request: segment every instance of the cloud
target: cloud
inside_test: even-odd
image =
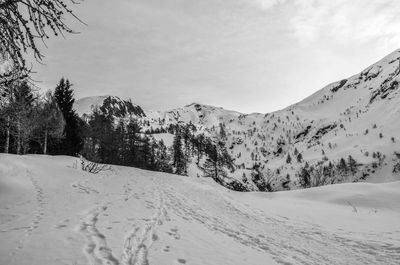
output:
[[[45,66],[39,65],[34,69],[39,73],[34,79],[42,81],[44,87],[53,87],[61,76],[66,76],[74,83],[77,97],[105,94],[113,94],[132,98],[139,104],[152,109],[164,109],[183,105],[195,101],[218,105],[246,112],[276,110],[299,100],[330,82],[356,72],[368,64],[397,48],[400,39],[398,34],[399,20],[396,16],[400,1],[378,0],[222,0],[120,0],[117,4],[108,0],[86,1],[79,6],[80,16],[89,26],[72,27],[83,34],[67,36],[67,40],[50,38],[46,51]],[[387,49],[377,48],[379,38],[380,45],[387,45]],[[328,63],[330,67],[319,67]]]
[[[257,4],[259,4],[262,9],[269,9],[283,3],[287,2],[287,0],[256,0]]]
[[[260,7],[265,10],[269,10],[279,5],[285,4],[288,8],[289,12],[288,26],[294,37],[302,44],[308,44],[323,39],[332,41],[342,45],[351,42],[363,43],[374,40],[378,40],[377,44],[385,46],[392,45],[400,41],[400,17],[397,12],[400,8],[400,1],[396,0],[337,0],[333,1],[321,0],[256,0]]]

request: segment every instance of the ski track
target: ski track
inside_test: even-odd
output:
[[[114,256],[111,249],[107,244],[107,239],[105,235],[100,232],[96,225],[99,219],[99,216],[115,203],[119,201],[128,202],[131,198],[140,199],[137,193],[133,191],[129,182],[123,186],[124,191],[117,199],[108,202],[104,205],[90,210],[85,216],[79,227],[79,231],[86,240],[86,244],[83,250],[90,265],[100,265],[104,264],[113,265],[149,265],[148,253],[154,241],[158,239],[156,232],[157,227],[163,224],[164,220],[169,220],[163,197],[161,192],[157,189],[155,189],[153,198],[155,198],[157,206],[154,213],[150,219],[143,223],[137,222],[133,225],[129,233],[125,236],[122,253],[122,257],[118,259]],[[75,184],[71,187],[81,189],[81,185]],[[86,187],[90,194],[92,188]],[[155,208],[148,205],[148,208]],[[100,192],[94,192],[97,194]]]
[[[400,230],[385,233],[369,232],[354,232],[339,230],[329,230],[312,223],[292,220],[282,216],[269,214],[233,199],[225,195],[212,190],[191,188],[190,184],[185,190],[176,187],[176,182],[144,174],[127,178],[113,193],[109,193],[109,187],[102,181],[108,179],[96,178],[93,182],[87,179],[72,183],[70,187],[85,197],[92,196],[95,202],[81,217],[77,232],[84,238],[83,251],[88,265],[149,265],[152,245],[159,239],[157,231],[165,222],[171,222],[171,215],[187,223],[196,223],[215,233],[225,236],[240,244],[270,256],[279,264],[329,265],[354,264],[373,264],[398,265],[400,260]],[[27,169],[23,177],[29,180],[34,197],[28,204],[33,206],[28,215],[32,216],[30,222],[18,228],[10,228],[1,232],[20,230],[25,232],[16,243],[15,248],[9,253],[12,263],[16,262],[18,255],[33,239],[29,239],[41,225],[46,212],[46,193],[41,184],[41,179]],[[126,234],[121,236],[121,254],[118,258],[108,244],[106,235],[101,230],[99,224],[102,216],[110,216],[111,210],[126,207],[126,210],[132,210],[133,199],[149,212],[146,216],[141,215],[126,219],[133,223]],[[173,239],[180,239],[179,226],[166,232]],[[171,247],[167,246],[162,251],[169,252]],[[179,258],[179,264],[187,261]],[[108,187],[104,191],[101,187]]]
[[[15,248],[10,254],[11,257],[15,257],[24,247],[29,238],[39,226],[42,220],[45,213],[45,198],[43,189],[37,179],[33,177],[30,171],[26,170],[25,176],[28,178],[34,190],[35,202],[35,209],[34,213],[33,218],[29,226],[11,229],[9,230],[25,230],[24,236],[19,240]]]
[[[114,257],[111,250],[107,245],[106,237],[97,229],[96,224],[97,224],[99,215],[103,212],[107,210],[107,206],[101,206],[89,212],[84,221],[81,223],[79,231],[83,234],[86,239],[87,243],[84,248],[84,252],[88,258],[89,264],[96,265],[106,264],[115,265],[119,264],[118,260]]]
[[[164,200],[160,192],[156,189],[157,200],[158,206],[152,218],[143,225],[139,227],[135,225],[130,234],[126,237],[124,245],[124,250],[122,260],[122,265],[149,265],[148,256],[148,252],[153,243],[157,239],[156,230],[157,226],[162,225],[165,218],[167,214],[164,204]]]
[[[154,202],[148,200],[149,195],[144,192],[140,194],[131,187],[129,182],[123,185],[123,191],[118,198],[89,212],[81,226],[80,232],[86,237],[87,243],[84,249],[90,265],[108,264],[113,265],[149,265],[148,257],[151,246],[158,237],[156,233],[157,227],[170,220],[167,209],[179,217],[189,222],[196,222],[204,226],[211,231],[220,233],[243,245],[268,254],[279,264],[302,264],[306,265],[335,264],[397,264],[400,259],[400,252],[399,231],[392,235],[394,244],[373,240],[380,236],[373,233],[367,234],[345,233],[326,231],[318,225],[302,222],[296,222],[280,216],[271,217],[259,210],[255,210],[237,202],[233,203],[227,198],[210,192],[207,197],[218,203],[217,207],[206,204],[196,202],[196,197],[191,195],[189,191],[183,193],[176,190],[168,184],[156,179],[150,178],[154,186],[151,195]],[[98,216],[116,201],[121,201],[128,203],[131,198],[141,200],[147,208],[154,209],[152,217],[144,222],[136,221],[129,233],[125,236],[121,258],[117,259],[107,245],[106,237],[100,233],[96,226]],[[175,239],[180,239],[176,228],[167,233]],[[367,240],[357,240],[358,235]]]
[[[78,190],[78,192],[85,193],[85,194],[89,194],[93,193],[97,194],[101,193],[99,191],[89,186],[88,185],[88,180],[84,180],[86,181],[80,182],[72,183],[71,186],[72,187]]]
[[[217,209],[228,213],[220,214],[212,210],[204,209],[188,196],[183,197],[172,188],[165,189],[168,207],[180,217],[189,221],[195,221],[205,226],[209,229],[223,234],[242,244],[270,254],[278,264],[345,264],[399,264],[400,258],[400,246],[371,240],[362,241],[352,238],[348,235],[341,235],[324,231],[318,226],[305,223],[291,223],[283,218],[270,218],[263,213],[246,209],[240,209],[222,197],[215,201],[224,203]],[[367,237],[377,238],[376,234],[367,235]],[[230,216],[229,220],[224,219],[219,216]],[[210,199],[214,199],[215,195],[210,194]],[[245,227],[245,223],[252,224]]]

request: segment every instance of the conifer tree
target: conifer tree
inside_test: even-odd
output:
[[[127,153],[126,158],[128,165],[132,166],[136,164],[138,159],[139,151],[139,142],[140,138],[139,134],[141,130],[141,128],[138,123],[136,119],[130,119],[130,120],[127,126],[127,134],[126,138],[127,144]]]
[[[299,182],[301,186],[301,187],[306,188],[310,187],[311,182],[311,178],[310,174],[306,168],[302,168],[301,171],[300,175]]]
[[[346,161],[342,158],[341,158],[338,165],[337,166],[337,167],[340,172],[347,173],[348,168],[347,167]]]
[[[286,161],[287,164],[290,164],[292,160],[292,159],[289,153],[288,153]]]
[[[177,131],[174,137],[173,144],[173,165],[175,169],[175,174],[183,175],[187,172],[185,172],[186,167],[186,163],[184,155],[182,148],[182,139],[180,131]]]
[[[300,163],[303,161],[303,157],[301,153],[298,153],[297,158],[297,162]]]
[[[163,140],[162,139],[157,143],[156,147],[157,146],[155,154],[155,158],[157,170],[161,171],[162,172],[171,173],[173,172],[172,167],[170,164],[170,157],[168,153],[167,148],[165,145]]]
[[[357,172],[357,163],[351,155],[349,155],[348,158],[348,168],[352,175],[356,174]]]
[[[210,177],[223,186],[224,180],[228,175],[224,169],[224,165],[233,170],[232,162],[229,155],[223,147],[222,145],[217,144],[213,144],[212,141],[209,141],[206,148],[207,157],[202,167],[204,177]]]
[[[123,119],[120,119],[117,126],[115,130],[114,139],[115,144],[117,147],[117,154],[114,155],[117,157],[117,164],[121,165],[125,165],[126,161],[125,156],[126,158],[127,150],[126,138],[127,132],[126,134],[125,124]]]
[[[298,156],[299,153],[296,147],[294,150],[294,156]]]
[[[220,131],[220,139],[225,140],[226,140],[227,134],[226,136],[225,124],[221,123],[219,123]]]
[[[73,108],[74,100],[75,102],[72,86],[69,81],[62,78],[56,88],[54,94],[55,99],[61,111],[66,122],[64,130],[64,139],[54,147],[54,153],[76,156],[79,153],[83,145],[83,140],[81,137],[82,132],[80,129],[82,126],[82,122],[76,113]]]
[[[141,138],[140,142],[141,142],[139,150],[140,150],[139,161],[140,161],[138,167],[140,167],[146,169],[155,170],[154,166],[155,162],[154,161],[154,157],[152,148],[149,137],[146,134],[145,136]]]

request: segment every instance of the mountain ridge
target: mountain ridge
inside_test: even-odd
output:
[[[279,190],[300,187],[299,176],[305,170],[310,170],[312,174],[318,174],[313,171],[339,166],[339,160],[355,159],[357,164],[357,173],[352,174],[346,173],[339,182],[367,181],[374,182],[384,182],[400,178],[396,173],[390,172],[396,163],[395,152],[400,152],[400,141],[398,134],[400,130],[400,93],[399,89],[400,77],[400,48],[354,76],[329,84],[301,101],[280,110],[264,114],[259,113],[245,114],[203,104],[193,103],[186,106],[165,111],[145,111],[143,117],[136,117],[140,122],[144,132],[165,131],[171,125],[193,123],[199,132],[203,132],[212,137],[219,137],[222,124],[226,131],[226,145],[236,165],[236,170],[230,176],[240,181],[251,190],[260,190],[256,176],[261,175],[264,180],[273,186],[272,190]],[[76,106],[81,109],[79,99]],[[194,175],[198,174],[199,170],[195,171]]]

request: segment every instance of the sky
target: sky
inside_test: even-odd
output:
[[[132,98],[133,102],[147,109],[164,110],[183,106],[194,102],[216,106],[247,113],[257,112],[265,113],[281,109],[301,100],[330,83],[356,74],[400,47],[400,1],[396,0],[200,0],[86,0],[73,8],[85,25],[67,17],[68,24],[80,34],[68,35],[64,38],[51,38],[41,50],[45,57],[42,64],[34,64],[35,79],[43,90],[54,88],[61,77],[67,77],[74,85],[76,98],[101,95],[115,95],[124,98]]]

